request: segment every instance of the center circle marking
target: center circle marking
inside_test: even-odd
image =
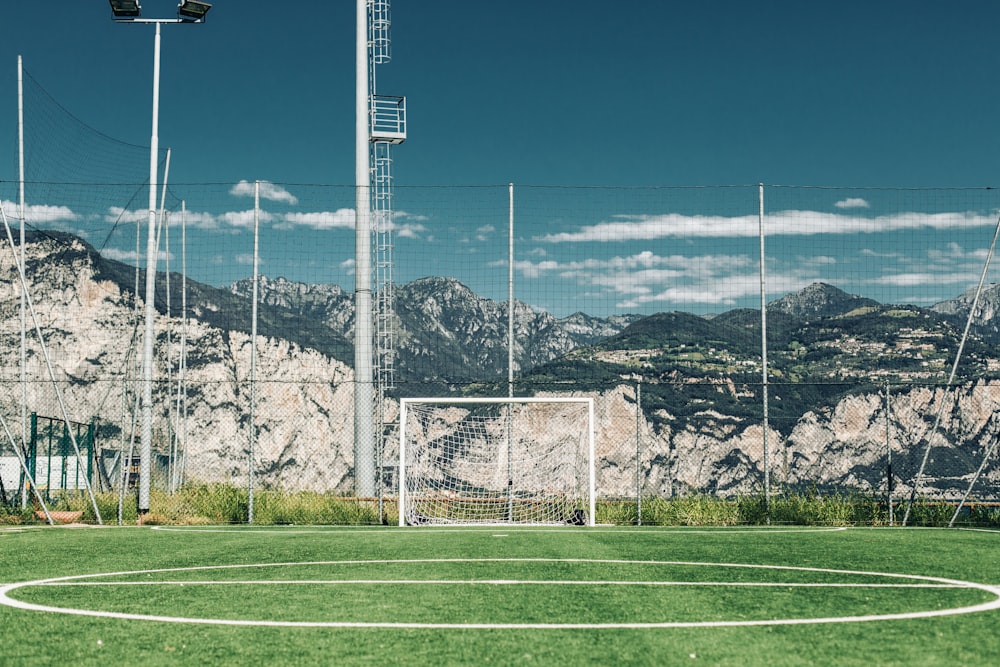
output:
[[[821,624],[919,619],[1000,610],[1000,587],[973,582],[931,576],[852,570],[776,565],[669,561],[553,558],[456,558],[452,559],[408,559],[293,562],[199,566],[74,575],[0,585],[0,604],[23,610],[114,619],[210,625],[273,627],[323,628],[482,629],[639,629],[733,627]],[[548,623],[471,623],[356,621],[289,621],[258,619],[203,618],[117,612],[36,604],[10,597],[15,590],[37,587],[80,585],[124,586],[131,585],[185,585],[193,582],[155,581],[131,582],[88,582],[96,579],[156,574],[287,567],[381,565],[396,564],[413,565],[442,563],[540,563],[704,567],[794,572],[832,575],[877,577],[910,584],[875,584],[916,587],[972,589],[989,593],[995,598],[979,604],[950,608],[887,614],[854,615],[830,617],[707,621]],[[414,583],[458,585],[462,584],[617,585],[673,586],[694,585],[727,586],[827,586],[846,587],[872,585],[844,583],[820,584],[779,582],[691,582],[515,580],[498,579],[453,581],[447,580],[385,580],[367,579],[361,582],[350,580],[335,580],[322,583],[356,583],[397,585]],[[199,582],[204,585],[242,584],[259,585],[265,582],[215,581]],[[321,583],[317,580],[296,581],[274,580],[267,583],[291,585]]]

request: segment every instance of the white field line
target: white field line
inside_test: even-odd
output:
[[[150,530],[174,532],[281,535],[286,534],[323,534],[334,535],[360,533],[370,534],[377,533],[385,535],[423,533],[428,534],[455,533],[482,533],[494,535],[498,525],[442,528],[435,526],[411,527],[406,528],[374,526],[366,528],[346,528],[334,526],[323,528],[312,528],[277,526],[270,528],[215,527],[207,528],[164,526],[150,526]],[[788,534],[845,532],[849,527],[783,528],[760,527],[754,528],[735,528],[719,527],[715,529],[690,529],[673,527],[623,528],[579,527],[567,526],[551,528],[507,528],[507,534],[569,533],[594,534],[602,533],[656,535],[675,534],[681,536],[695,534],[718,535],[747,534]]]
[[[347,561],[325,561],[293,563],[205,566],[131,571],[68,576],[10,584],[0,585],[0,603],[17,609],[71,615],[158,622],[253,627],[344,628],[473,629],[529,629],[540,630],[563,629],[654,629],[823,624],[921,619],[1000,610],[1000,588],[983,584],[937,577],[892,573],[789,566],[665,561],[638,561],[603,559],[553,559],[535,558],[507,559],[493,558],[489,559],[431,559]],[[766,619],[743,621],[700,621],[613,623],[451,623],[415,622],[315,621],[290,621],[213,618],[197,618],[127,613],[60,607],[30,603],[10,597],[11,593],[22,588],[96,582],[84,581],[101,578],[150,575],[159,573],[318,565],[326,566],[351,565],[458,563],[506,563],[558,563],[684,566],[728,568],[748,568],[772,571],[799,572],[888,578],[910,582],[906,587],[922,584],[933,587],[974,589],[989,593],[995,599],[983,603],[961,607],[888,614],[810,618]],[[715,582],[724,586],[736,585],[741,582]],[[770,585],[789,587],[787,583]]]
[[[996,535],[1000,535],[1000,529],[980,528],[963,527],[959,527],[958,530],[970,532],[991,533]]]
[[[727,582],[705,581],[645,581],[623,580],[532,580],[498,579],[368,579],[321,580],[300,579],[296,580],[222,580],[204,581],[196,580],[174,581],[109,581],[89,582],[79,581],[38,583],[38,587],[164,586],[220,586],[243,585],[259,586],[274,585],[423,585],[546,586],[584,586],[605,587],[609,586],[624,587],[630,586],[645,587],[730,587],[795,588],[870,588],[893,589],[964,589],[970,587],[956,584],[915,583],[909,584],[900,583],[788,582]]]

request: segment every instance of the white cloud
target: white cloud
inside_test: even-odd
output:
[[[400,238],[418,238],[426,229],[424,226],[417,223],[406,223],[395,226],[395,234]]]
[[[138,223],[148,220],[149,214],[148,210],[127,209],[117,206],[111,206],[104,217],[105,221],[112,224],[119,223]]]
[[[138,255],[134,249],[130,250],[123,250],[116,248],[105,248],[100,251],[101,256],[108,259],[123,262],[132,263],[136,263],[141,256],[141,261],[145,261],[145,251]],[[174,260],[176,255],[160,250],[157,256],[157,261],[162,262],[168,259]]]
[[[252,229],[254,224],[254,219],[255,213],[253,209],[244,211],[233,211],[224,213],[218,216],[218,220],[228,226],[233,228]],[[266,224],[274,220],[276,216],[266,211],[259,211],[257,214],[259,223]]]
[[[168,219],[171,226],[177,228],[183,223],[186,227],[210,230],[219,228],[219,219],[210,213],[187,210],[183,214],[176,210],[169,213]],[[104,221],[110,224],[143,223],[148,221],[148,209],[126,209],[116,206],[110,206],[104,216]],[[234,214],[223,214],[222,218],[228,221],[227,217]]]
[[[534,237],[536,241],[552,243],[579,242],[615,242],[669,238],[730,238],[755,237],[759,235],[759,221],[756,215],[728,217],[720,216],[686,215],[673,213],[660,215],[619,215],[610,220],[583,227],[574,232],[564,232]],[[764,219],[764,231],[769,236],[784,235],[805,236],[821,234],[864,234],[919,229],[964,229],[995,225],[995,217],[976,212],[952,212],[934,213],[906,212],[869,218],[839,214],[799,210],[786,210],[768,213]]]
[[[928,250],[928,257],[931,261],[936,262],[952,264],[958,262],[966,262],[970,261],[981,263],[985,261],[989,254],[988,250],[984,248],[976,249],[969,251],[965,251],[960,244],[953,242],[949,242],[944,249],[933,249]]]
[[[104,248],[100,254],[107,259],[124,262],[135,262],[138,256],[135,250],[122,250],[115,248]]]
[[[298,204],[298,199],[287,190],[280,186],[267,181],[259,181],[259,192],[261,198],[270,201],[286,203],[293,206]],[[241,180],[231,188],[230,195],[241,197],[253,197],[255,190],[255,183],[244,180]]]
[[[968,284],[970,276],[966,275],[928,272],[914,272],[885,275],[870,281],[875,284],[902,287],[910,287],[928,285],[951,284]]]
[[[484,242],[489,241],[492,234],[496,231],[494,226],[487,224],[480,227],[476,229],[476,233],[475,238],[477,241]]]
[[[219,228],[218,220],[212,214],[205,212],[198,212],[187,210],[182,217],[176,213],[172,221],[173,225],[178,226],[182,223],[188,227],[203,229],[208,230]]]
[[[514,266],[516,271],[520,272],[525,278],[538,278],[547,273],[558,271],[561,265],[555,261],[544,261],[540,262],[522,261],[515,261]]]
[[[862,198],[849,198],[836,202],[834,206],[841,209],[856,208],[869,208],[870,206],[869,202]]]
[[[75,213],[68,206],[54,205],[37,205],[27,204],[25,208],[25,218],[28,223],[34,225],[73,221],[78,221],[82,217]],[[4,214],[12,221],[19,218],[19,205],[11,201],[3,200],[0,204],[3,208]]]
[[[524,279],[567,280],[587,290],[589,299],[616,299],[616,308],[627,310],[703,305],[719,308],[732,307],[760,294],[759,258],[752,253],[744,254],[660,255],[648,250],[629,255],[562,261],[547,258],[535,261],[524,259],[515,262],[515,269]],[[793,265],[782,270],[769,271],[767,278],[768,289],[771,294],[782,294],[800,289],[824,277],[821,271],[838,263],[828,255],[797,257]]]
[[[335,211],[328,211],[293,213],[289,213],[282,216],[280,222],[274,226],[279,229],[289,229],[297,227],[305,227],[316,230],[343,229],[355,229],[355,211],[351,208],[342,208]]]
[[[904,256],[898,252],[883,252],[868,248],[865,248],[860,251],[862,256],[881,258],[886,259],[898,259]]]
[[[394,211],[392,215],[394,219],[405,219],[407,220],[425,222],[430,218],[426,215],[420,214],[412,214],[408,212],[404,211]]]

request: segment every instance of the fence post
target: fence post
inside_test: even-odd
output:
[[[884,409],[887,462],[886,470],[887,488],[887,499],[888,521],[890,527],[894,525],[893,489],[894,481],[892,467],[891,439],[890,434],[890,388],[888,379],[885,384],[884,393]]]
[[[257,328],[258,321],[259,247],[260,181],[256,180],[254,186],[254,210],[253,221],[254,227],[252,304],[250,378],[249,435],[248,492],[248,524],[254,524],[254,465],[256,445],[256,414]]]
[[[759,269],[760,281],[761,350],[762,372],[762,406],[763,412],[762,435],[764,478],[764,493],[765,513],[768,523],[770,523],[770,462],[768,438],[769,416],[768,371],[766,309],[766,278],[765,255],[764,214],[764,183],[758,183],[758,208],[760,263]]]
[[[636,494],[637,516],[637,525],[642,525],[642,498],[641,475],[641,432],[642,414],[641,391],[641,380],[637,380],[635,397],[636,405]]]

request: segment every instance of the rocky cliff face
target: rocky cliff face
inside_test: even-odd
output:
[[[955,328],[921,310],[883,309],[824,285],[778,302],[785,318],[775,343],[771,423],[765,434],[756,382],[754,321],[746,312],[711,319],[678,315],[598,320],[579,314],[561,321],[518,303],[515,312],[516,357],[527,382],[533,377],[570,387],[573,393],[596,396],[598,491],[603,497],[635,494],[637,460],[643,493],[669,495],[698,492],[732,495],[759,491],[763,477],[765,440],[772,483],[885,493],[890,452],[898,494],[906,489],[929,440],[933,445],[921,492],[960,496],[1000,429],[1000,385],[986,369],[1000,369],[993,348],[981,342],[972,348],[978,376],[950,392],[934,383],[955,340]],[[191,285],[191,314],[186,322],[157,303],[154,444],[165,462],[179,441],[185,454],[171,459],[188,480],[246,482],[251,447],[260,486],[349,492],[353,486],[353,375],[346,343],[353,327],[351,297],[338,287],[297,285],[280,279],[261,279],[263,326],[257,338],[257,381],[251,391],[251,346],[245,284],[227,290]],[[60,398],[73,421],[99,420],[99,447],[128,452],[134,423],[142,303],[134,297],[134,268],[108,262],[81,240],[63,235],[36,235],[26,247],[28,287],[56,382],[51,382],[45,356],[29,321],[26,392],[29,411],[60,418]],[[397,288],[400,364],[410,381],[475,381],[502,376],[506,362],[506,305],[481,298],[455,280],[430,278]],[[0,252],[0,412],[17,433],[20,416],[20,293],[12,252]],[[914,364],[877,377],[896,380],[887,399],[880,381],[873,381],[881,359],[910,358]],[[988,465],[977,493],[1000,495],[1000,470]],[[186,351],[185,394],[178,394],[182,338]],[[940,434],[928,433],[939,412],[942,416]],[[392,463],[396,446],[390,438],[385,457]],[[806,327],[803,316],[820,323]],[[821,396],[816,387],[835,388]],[[188,419],[179,419],[184,402]]]
[[[991,342],[995,344],[1000,343],[1000,285],[993,284],[985,286],[976,305],[976,309],[972,322],[972,330]],[[972,288],[953,299],[944,301],[932,306],[932,310],[950,317],[963,326],[969,318],[969,313],[976,298],[976,288]]]
[[[93,249],[78,239],[41,235],[26,246],[28,288],[45,344],[44,352],[28,318],[27,411],[62,419],[62,402],[71,421],[98,421],[98,447],[108,450],[108,461],[116,460],[111,450],[128,451],[139,429],[134,419],[139,374],[136,355],[141,337],[141,303],[114,281],[99,277],[114,272]],[[159,313],[156,323],[156,366],[154,376],[154,447],[161,461],[160,474],[166,477],[169,456],[179,440],[187,455],[174,457],[170,465],[183,466],[186,480],[245,482],[249,470],[251,341],[248,334],[191,318],[186,322]],[[353,463],[351,409],[353,398],[351,369],[332,357],[281,338],[259,336],[257,342],[255,467],[259,483],[292,489],[347,490],[354,484],[349,475]],[[3,415],[14,432],[20,432],[20,294],[12,252],[0,252],[0,360]],[[181,337],[186,348],[185,393],[179,396]],[[186,403],[188,418],[181,421],[179,403]],[[50,361],[56,381],[51,382],[45,359]],[[218,309],[201,303],[208,313],[218,314]],[[12,455],[7,442],[2,455]]]
[[[885,398],[876,392],[845,397],[829,408],[804,413],[787,435],[775,428],[767,430],[768,466],[772,483],[777,487],[833,489],[884,495],[891,466],[896,497],[910,489],[928,441],[933,444],[925,476],[918,481],[918,492],[934,497],[961,498],[997,433],[996,414],[1000,406],[1000,382],[979,381],[949,393],[942,388],[915,388],[891,395],[887,410]],[[735,418],[717,413],[686,420],[663,419],[653,423],[640,418],[639,444],[643,475],[642,484],[647,493],[666,494],[705,492],[729,496],[759,492],[763,481],[765,439],[761,421]],[[612,426],[634,420],[633,388],[622,386],[604,396],[605,408],[600,439],[605,460],[602,464],[603,485],[618,489],[634,488],[634,436]],[[1000,495],[1000,473],[995,465],[987,468],[976,488],[979,497],[994,498]],[[937,437],[930,432],[941,402],[947,407]]]

